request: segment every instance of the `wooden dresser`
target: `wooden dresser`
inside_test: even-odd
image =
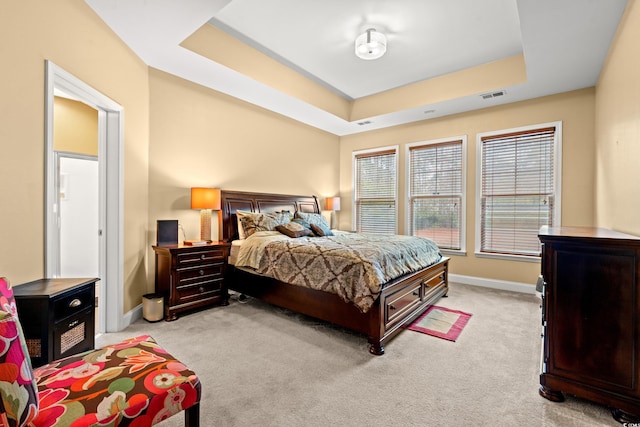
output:
[[[640,416],[640,237],[633,236],[601,228],[571,227],[542,227],[539,236],[542,246],[542,274],[544,282],[542,297],[543,351],[539,393],[551,401],[562,401],[564,392],[611,407],[614,418],[621,422],[637,422]]]
[[[99,279],[95,278],[81,279],[56,278],[58,279],[42,279],[13,287],[16,304],[26,341],[28,351],[34,366],[39,366],[61,358],[94,348],[95,324],[95,284]]]
[[[155,292],[164,297],[164,304],[165,320],[171,321],[178,319],[178,313],[217,304],[227,305],[228,301],[228,291],[224,281],[230,247],[230,243],[222,242],[215,242],[202,246],[164,245],[154,246],[156,266],[155,271]]]

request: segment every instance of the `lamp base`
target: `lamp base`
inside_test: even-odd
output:
[[[200,240],[205,241],[210,244],[211,240],[211,210],[207,209],[202,209],[200,219],[201,224],[200,225],[201,230],[200,235]]]

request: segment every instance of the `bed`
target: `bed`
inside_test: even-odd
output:
[[[384,346],[406,326],[442,297],[448,294],[448,257],[440,257],[439,260],[428,266],[388,281],[384,284],[380,292],[365,313],[353,303],[346,302],[337,294],[322,291],[291,284],[232,265],[233,260],[227,270],[226,282],[230,290],[262,300],[268,303],[335,324],[367,336],[369,344],[369,352],[375,355],[383,355],[385,350]],[[244,211],[260,213],[270,213],[286,211],[319,214],[320,210],[317,198],[313,196],[303,196],[245,192],[222,190],[221,195],[221,239],[230,243],[239,238],[237,211]]]

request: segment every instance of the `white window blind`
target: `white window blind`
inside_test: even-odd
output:
[[[409,182],[410,218],[411,234],[418,236],[427,237],[435,241],[440,248],[457,250],[461,249],[461,221],[463,197],[462,192],[462,181],[463,177],[462,162],[462,141],[450,142],[409,147]]]
[[[397,156],[395,150],[384,150],[386,151],[356,154],[355,159],[355,198],[356,228],[358,232],[385,234],[396,234],[397,226],[396,210],[397,180]]]
[[[554,159],[555,127],[527,131],[482,137],[481,194],[481,252],[535,256],[540,255],[540,245],[537,234],[541,225],[553,225],[553,213],[555,197],[554,174]]]

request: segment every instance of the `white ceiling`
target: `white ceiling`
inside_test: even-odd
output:
[[[150,66],[246,101],[337,135],[344,135],[426,119],[425,111],[434,110],[427,118],[431,118],[578,89],[595,85],[627,0],[268,0],[85,0],[128,46]],[[180,46],[183,40],[208,22],[350,100],[524,53],[528,81],[509,87],[494,88],[507,90],[505,96],[485,101],[477,94],[366,118],[372,124],[363,127],[279,91]],[[386,34],[388,41],[387,54],[378,60],[364,61],[354,56],[354,41],[358,34],[371,27]]]
[[[313,76],[351,99],[358,98],[522,53],[518,14],[515,0],[395,0],[391,1],[341,0],[318,1],[306,0],[234,0],[214,16],[211,23],[259,49],[294,66],[309,76]],[[369,27],[387,35],[388,51],[381,59],[370,61],[359,59],[354,54],[354,40]]]

